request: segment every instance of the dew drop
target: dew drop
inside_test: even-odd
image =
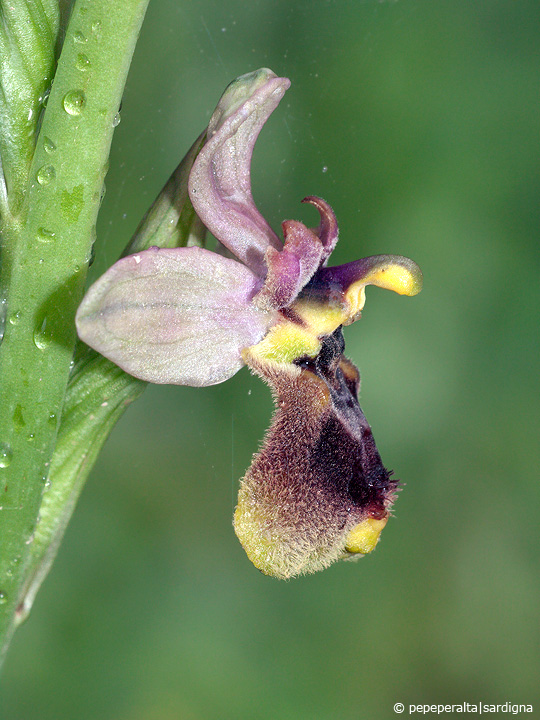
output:
[[[13,313],[9,316],[8,320],[11,325],[16,325],[19,323],[21,315],[20,311],[16,311],[18,312]]]
[[[55,144],[50,138],[46,137],[44,137],[43,146],[46,153],[50,154],[54,153],[56,149],[56,145]]]
[[[101,27],[101,23],[100,21],[96,21],[92,23],[91,28],[93,33],[97,33]]]
[[[47,349],[51,343],[52,339],[50,331],[47,326],[47,320],[46,315],[40,324],[38,324],[37,328],[34,332],[33,338],[35,344],[38,349],[43,350]]]
[[[112,124],[113,127],[117,127],[120,123],[121,121],[121,116],[119,112],[117,113],[116,113],[113,119]]]
[[[86,43],[87,39],[85,35],[80,31],[76,31],[74,34],[73,38],[75,43],[80,43],[78,44]]]
[[[86,102],[85,93],[81,90],[70,90],[65,96],[63,100],[63,105],[66,112],[73,116],[77,116],[81,114],[85,106]]]
[[[7,596],[5,592],[0,590],[0,604],[4,604],[7,603]]]
[[[55,168],[51,165],[43,165],[38,171],[36,175],[36,179],[40,185],[45,186],[55,179],[56,175]]]
[[[54,413],[50,413],[49,415],[48,422],[51,426],[55,427],[57,423],[57,415]]]
[[[37,233],[37,240],[42,243],[51,243],[55,240],[56,233],[43,227],[39,227]]]
[[[88,57],[83,53],[78,53],[76,61],[76,66],[78,70],[82,72],[86,72],[90,67],[90,61]]]
[[[5,443],[0,443],[0,468],[8,468],[12,460],[13,455],[12,450],[9,444]]]
[[[328,167],[327,166],[323,166],[322,171],[324,173],[326,173],[328,171]]]

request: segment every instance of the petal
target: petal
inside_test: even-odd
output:
[[[267,274],[263,288],[257,297],[255,302],[275,308],[280,308],[290,305],[316,272],[321,262],[324,250],[318,237],[300,222],[289,220],[282,223],[285,242],[281,253],[271,247],[267,249],[266,256]]]
[[[403,295],[413,296],[419,293],[422,287],[422,274],[418,265],[409,258],[395,255],[377,255],[339,266],[319,269],[309,286],[305,288],[299,303],[305,305],[303,312],[309,314],[309,305],[317,306],[326,303],[335,308],[341,308],[342,316],[340,323],[349,324],[358,318],[365,303],[365,287],[371,284],[385,289],[389,289]]]
[[[264,277],[266,273],[264,256],[269,245],[281,250],[282,244],[255,206],[251,191],[250,166],[253,148],[258,134],[290,85],[289,79],[276,77],[270,70],[263,69],[239,78],[230,85],[213,117],[210,130],[214,130],[196,160],[190,176],[189,191],[192,203],[198,215],[217,239],[260,277]]]
[[[321,198],[314,196],[308,196],[301,201],[304,203],[308,203],[315,206],[319,210],[320,216],[320,223],[318,229],[315,231],[321,242],[324,248],[323,261],[325,263],[337,244],[339,231],[336,217],[330,205]]]
[[[322,569],[336,560],[362,556],[373,549],[386,522],[395,494],[397,483],[383,466],[369,425],[357,401],[359,378],[357,370],[342,354],[344,344],[340,329],[323,340],[322,348],[316,359],[300,359],[288,365],[260,360],[255,347],[248,349],[244,354],[250,367],[271,385],[275,398],[277,411],[260,453],[256,457],[241,484],[235,518],[235,530],[251,561],[264,573],[281,579]]]
[[[110,268],[88,291],[77,313],[77,328],[81,339],[132,375],[151,382],[201,386],[219,383],[231,377],[243,364],[241,350],[261,340],[274,320],[272,313],[260,310],[250,301],[260,288],[260,281],[243,265],[200,248],[192,247],[171,249],[154,248],[122,259]]]

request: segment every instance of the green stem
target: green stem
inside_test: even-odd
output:
[[[4,653],[15,626],[15,611],[25,573],[56,438],[75,341],[74,317],[83,289],[113,130],[113,119],[119,107],[127,73],[148,0],[97,0],[75,3],[31,167],[23,208],[18,216],[3,215],[3,251],[11,261],[2,263],[0,281],[7,311],[4,339],[0,345],[0,377],[3,385],[0,400],[0,472],[2,495],[0,518],[0,643]]]
[[[77,360],[71,373],[61,419],[55,451],[51,461],[47,491],[43,496],[40,513],[40,518],[31,547],[24,583],[21,589],[17,611],[17,620],[22,622],[28,614],[40,585],[51,567],[81,491],[96,459],[113,426],[131,402],[140,396],[147,384],[127,374],[111,362],[80,342],[77,347]],[[161,247],[203,246],[206,230],[197,216],[189,199],[187,187],[190,170],[206,136],[204,132],[179,165],[138,227],[124,254],[143,251],[154,245]]]

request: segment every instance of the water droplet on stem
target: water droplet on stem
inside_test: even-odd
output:
[[[51,165],[43,165],[38,171],[36,175],[36,179],[40,185],[45,186],[55,179],[56,175],[55,168]]]
[[[49,329],[47,326],[47,318],[48,317],[44,316],[42,322],[38,324],[33,336],[34,342],[37,348],[41,350],[46,350],[51,343],[52,337]]]
[[[15,409],[13,416],[13,422],[16,429],[20,430],[26,426],[26,423],[23,416],[22,405],[18,404]]]
[[[42,227],[39,227],[37,233],[37,240],[42,243],[50,243],[54,241],[56,234],[52,231]]]
[[[86,97],[83,90],[71,90],[64,96],[63,104],[65,111],[72,116],[77,116],[81,114],[86,104]]]
[[[50,138],[46,137],[44,137],[43,144],[44,149],[46,153],[50,154],[54,153],[56,149],[56,145],[55,144]]]
[[[76,61],[76,66],[79,71],[85,72],[89,69],[91,64],[89,59],[84,53],[78,53]]]
[[[8,468],[12,460],[13,455],[12,450],[9,444],[1,442],[0,445],[0,468]]]

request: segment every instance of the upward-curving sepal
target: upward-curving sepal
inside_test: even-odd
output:
[[[169,249],[154,248],[122,259],[110,268],[88,291],[78,311],[76,319],[78,332],[81,339],[135,377],[151,382],[200,386],[216,384],[234,375],[244,364],[241,355],[243,349],[260,341],[274,321],[272,312],[262,310],[250,302],[261,286],[261,281],[241,264],[197,247]]]
[[[240,77],[232,83],[226,91],[211,121],[208,140],[198,156],[190,175],[189,190],[191,200],[198,215],[211,232],[240,260],[262,278],[266,275],[265,253],[269,245],[281,250],[282,244],[255,206],[251,190],[250,167],[253,148],[260,131],[290,85],[289,79],[278,77],[267,68]]]

